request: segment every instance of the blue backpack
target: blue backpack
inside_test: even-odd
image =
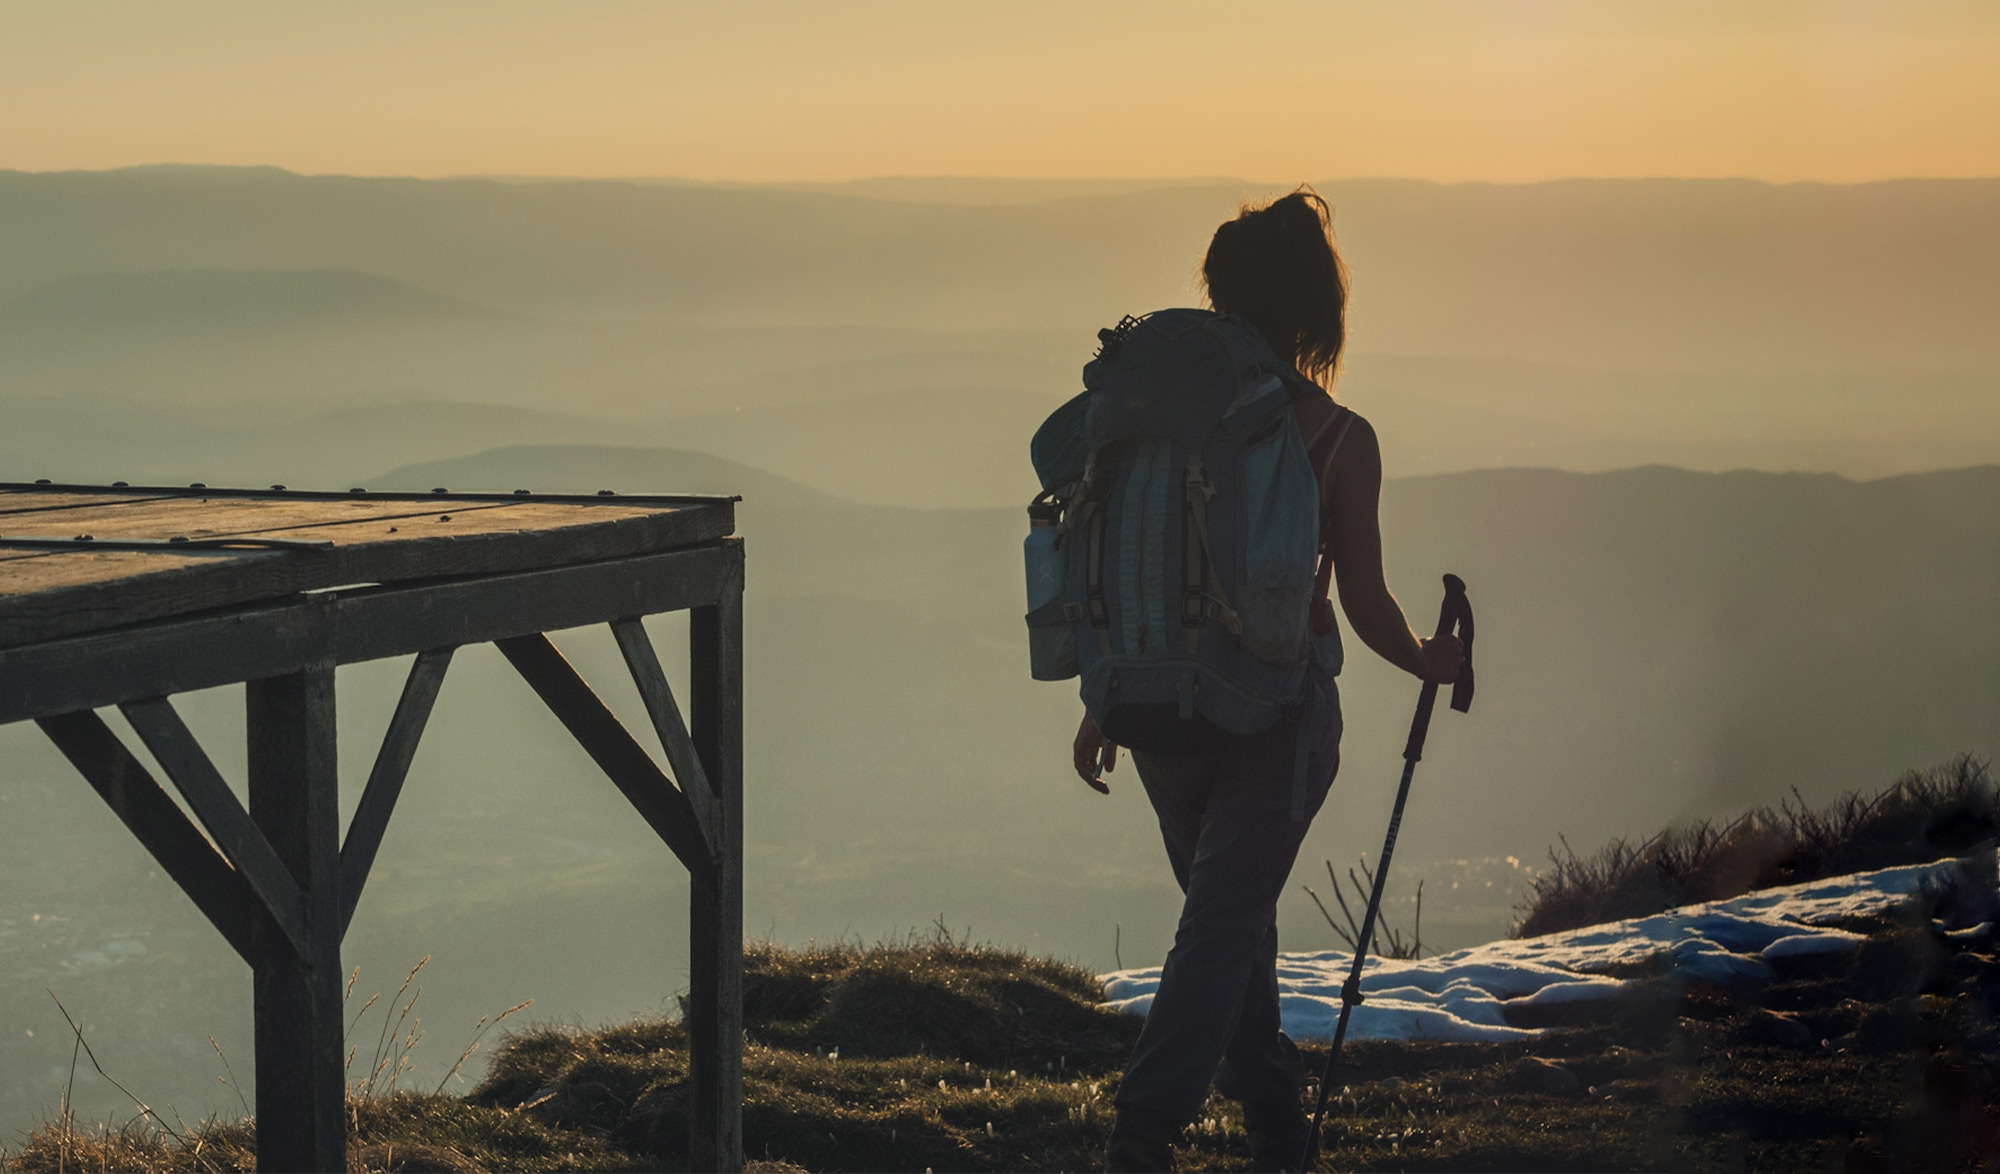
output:
[[[1169,309],[1100,332],[1102,347],[1083,372],[1085,391],[1055,411],[1036,432],[1030,451],[1043,490],[1030,508],[1029,568],[1031,669],[1038,680],[1079,678],[1083,703],[1108,739],[1144,750],[1188,750],[1208,734],[1256,734],[1312,705],[1341,665],[1338,633],[1311,620],[1313,601],[1327,590],[1320,554],[1319,481],[1294,417],[1294,396],[1313,390],[1243,319],[1193,309]]]

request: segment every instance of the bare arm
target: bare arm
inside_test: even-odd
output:
[[[1368,647],[1390,663],[1422,679],[1448,683],[1456,678],[1461,651],[1456,637],[1419,640],[1387,584],[1383,566],[1379,515],[1382,469],[1378,437],[1369,422],[1356,415],[1340,448],[1332,472],[1329,544],[1341,606],[1356,634]]]

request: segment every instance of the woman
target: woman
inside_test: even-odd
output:
[[[1299,1101],[1303,1072],[1297,1050],[1279,1028],[1275,910],[1311,818],[1327,793],[1338,765],[1339,713],[1331,679],[1320,682],[1325,703],[1300,708],[1302,715],[1250,736],[1215,732],[1206,745],[1178,753],[1133,751],[1134,762],[1156,814],[1185,903],[1155,998],[1123,1077],[1106,1169],[1126,1171],[1170,1169],[1172,1141],[1198,1111],[1211,1085],[1243,1103],[1255,1170],[1294,1168],[1310,1127]],[[1322,547],[1350,625],[1371,651],[1421,679],[1450,683],[1462,657],[1457,638],[1418,639],[1385,582],[1378,518],[1382,470],[1377,436],[1367,422],[1327,395],[1343,345],[1347,278],[1333,243],[1328,206],[1312,189],[1304,188],[1260,208],[1249,208],[1216,230],[1202,267],[1207,299],[1215,311],[1245,319],[1302,378],[1294,412],[1319,478]],[[1081,778],[1100,790],[1117,754],[1087,712],[1074,741],[1074,765]],[[1303,736],[1309,749],[1307,818],[1293,817],[1295,755]],[[1332,615],[1316,611],[1315,630],[1332,633]]]

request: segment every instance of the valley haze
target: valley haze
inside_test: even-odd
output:
[[[0,480],[736,494],[748,550],[747,927],[780,943],[877,938],[933,922],[1102,969],[1158,961],[1178,911],[1150,814],[1128,770],[1102,799],[1068,772],[1074,690],[1027,679],[1019,558],[1032,427],[1077,389],[1097,331],[1125,314],[1195,302],[1194,268],[1216,222],[1273,187],[1240,181],[883,180],[829,185],[306,176],[269,168],[159,166],[104,172],[0,173]],[[1465,576],[1481,608],[1481,706],[1432,737],[1391,885],[1397,917],[1424,876],[1426,942],[1467,947],[1506,933],[1523,878],[1559,833],[1579,848],[1798,794],[1815,803],[2000,739],[2000,281],[2000,179],[1780,185],[1741,180],[1586,180],[1502,185],[1354,179],[1322,183],[1354,281],[1351,348],[1337,391],[1382,431],[1390,582],[1421,626],[1446,569]],[[454,665],[346,948],[366,991],[389,988],[424,954],[434,1082],[477,1017],[532,996],[542,1017],[593,1022],[666,1009],[685,966],[684,874],[492,649],[467,648]],[[187,1115],[236,1109],[205,1036],[247,1072],[249,974],[34,727],[0,727],[0,871],[11,899],[0,916],[1,1113],[18,1122],[52,1109],[69,1057],[42,986],[81,1015],[121,1081]],[[1377,849],[1414,688],[1349,641],[1342,770],[1295,878]],[[343,796],[351,807],[401,681],[400,663],[342,669]],[[605,632],[556,637],[631,729],[648,728]],[[228,777],[242,779],[240,693],[216,690],[181,707]],[[1328,949],[1335,939],[1295,884],[1280,905],[1285,948]],[[78,1110],[102,1115],[123,1098],[85,1076]]]

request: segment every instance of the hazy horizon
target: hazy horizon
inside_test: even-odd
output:
[[[782,942],[874,940],[932,923],[1099,968],[1159,960],[1180,901],[1130,770],[1101,799],[1068,771],[1075,689],[1029,680],[1020,614],[1028,434],[1079,385],[1100,326],[1200,297],[1196,267],[1217,222],[1308,180],[1328,198],[1353,283],[1347,354],[1335,390],[1382,435],[1386,570],[1414,622],[1427,629],[1442,571],[1464,574],[1481,611],[1480,707],[1435,725],[1391,890],[1400,903],[1424,877],[1426,942],[1462,946],[1505,933],[1525,880],[1561,835],[1579,850],[1797,795],[1814,804],[1965,753],[2000,752],[2000,419],[2000,6],[1981,4],[1496,3],[1014,6],[360,3],[322,10],[229,0],[0,7],[0,481],[738,493],[747,555],[746,930]],[[477,1017],[532,996],[543,1023],[670,1014],[686,976],[686,875],[492,648],[457,656],[346,947],[363,998],[427,955],[434,1082]],[[41,987],[60,992],[113,1072],[153,1104],[234,1114],[208,1035],[249,1080],[249,973],[33,724],[0,726],[1,1115],[22,1126],[62,1093],[72,1040]],[[1278,908],[1286,949],[1335,945],[1299,884],[1378,846],[1415,687],[1348,639],[1343,767]],[[401,684],[401,663],[341,669],[342,800],[350,808]],[[240,690],[175,699],[231,781],[243,776]],[[604,631],[554,636],[629,726],[648,729]],[[671,678],[684,683],[683,621],[651,620]],[[115,1089],[79,1073],[83,1116],[120,1107]]]

